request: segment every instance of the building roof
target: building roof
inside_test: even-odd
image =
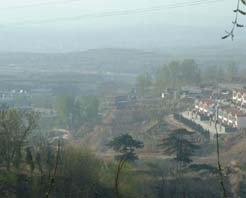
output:
[[[208,105],[215,105],[216,103],[216,101],[211,99],[199,99],[201,100],[197,100],[196,102]]]
[[[182,102],[188,103],[192,103],[192,104],[197,100],[194,98],[190,97],[186,97],[182,99]]]
[[[246,94],[246,90],[244,89],[235,89],[234,92],[240,93],[242,95]]]
[[[246,113],[242,111],[237,108],[231,107],[227,107],[225,108],[221,108],[221,110],[229,114],[232,114],[233,116],[242,117],[246,117]]]

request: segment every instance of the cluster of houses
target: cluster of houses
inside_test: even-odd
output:
[[[56,116],[57,116],[57,114],[55,110],[50,108],[46,108],[36,107],[31,104],[30,100],[33,96],[38,95],[49,92],[51,90],[47,89],[37,89],[39,88],[35,89],[27,90],[22,89],[2,90],[0,90],[0,108],[11,107],[17,108],[23,110],[31,110],[40,113],[41,116],[47,118],[52,118]]]
[[[230,93],[227,94],[226,100],[222,99],[214,98],[203,98],[195,99],[195,105],[192,111],[192,118],[196,117],[195,118],[201,122],[206,122],[210,123],[215,123],[219,124],[219,128],[220,132],[230,132],[242,129],[246,129],[246,92],[245,88],[240,90],[234,90]]]
[[[245,108],[246,106],[246,90],[234,90],[233,93],[232,99],[234,103],[238,105],[243,108]]]
[[[1,90],[0,93],[0,104],[5,103],[3,104],[7,104],[11,106],[14,102],[14,100],[18,97],[27,97],[25,98],[31,97],[30,93],[26,90],[22,89],[16,90],[17,89],[13,89],[11,90]]]

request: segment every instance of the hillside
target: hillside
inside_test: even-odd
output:
[[[161,65],[167,61],[167,55],[162,55],[157,53],[144,51],[140,50],[130,49],[96,49],[82,52],[60,53],[0,53],[0,69],[7,68],[23,69],[40,70],[46,70],[61,71],[62,69],[71,71],[76,69],[77,70],[91,71],[102,72],[113,72],[134,73],[145,70],[150,70]]]
[[[246,157],[245,159],[246,147],[245,141],[246,139],[246,131],[243,131],[237,134],[234,134],[230,136],[225,139],[225,143],[222,148],[222,157],[224,157],[226,159],[235,160],[240,162],[241,163],[246,164]]]
[[[14,72],[20,72],[25,71],[34,73],[45,72],[68,72],[93,73],[101,74],[102,73],[117,73],[138,74],[144,71],[156,71],[156,68],[173,60],[191,59],[195,59],[198,64],[203,67],[210,65],[226,65],[233,62],[245,69],[244,60],[245,55],[241,47],[233,47],[233,43],[232,46],[228,48],[228,46],[206,46],[172,49],[174,48],[168,48],[165,50],[144,50],[132,49],[114,48],[96,49],[78,52],[60,53],[34,53],[22,52],[0,53],[0,72],[7,74]]]

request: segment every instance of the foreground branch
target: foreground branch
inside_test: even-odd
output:
[[[222,188],[223,194],[223,198],[227,198],[228,197],[227,194],[224,182],[224,177],[223,173],[222,166],[220,159],[220,153],[219,140],[219,136],[217,126],[218,122],[216,120],[215,124],[216,134],[216,141],[217,157],[217,162],[218,168],[220,179],[220,184]]]
[[[55,178],[57,174],[58,165],[60,153],[60,150],[61,144],[59,139],[58,144],[57,153],[56,157],[56,161],[53,175],[50,181],[50,184],[47,192],[44,197],[45,198],[49,198],[51,192],[53,187],[54,187],[55,179]]]

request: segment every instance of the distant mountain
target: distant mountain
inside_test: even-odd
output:
[[[224,27],[197,27],[158,24],[154,25],[145,25],[130,27],[123,27],[111,29],[84,30],[80,28],[66,29],[44,29],[36,27],[8,28],[1,29],[0,46],[0,67],[1,71],[25,70],[26,71],[60,71],[64,70],[79,71],[115,72],[138,73],[148,70],[149,71],[172,60],[181,60],[187,58],[194,58],[201,66],[214,65],[223,65],[229,62],[234,62],[245,68],[245,59],[246,55],[245,51],[246,39],[244,32],[237,31],[235,41],[225,40],[220,39],[224,31]],[[36,53],[24,53],[27,51]]]
[[[51,72],[58,72],[62,71],[71,72],[94,72],[101,73],[105,72],[128,73],[137,74],[146,71],[156,71],[156,68],[173,60],[194,59],[203,67],[210,65],[219,65],[223,66],[229,63],[234,62],[246,69],[245,60],[246,54],[242,47],[237,46],[231,41],[231,47],[229,48],[222,45],[207,47],[209,46],[192,47],[168,48],[168,52],[160,50],[151,50],[125,49],[115,48],[97,49],[80,52],[58,53],[26,53],[22,52],[0,53],[0,72],[10,71]]]
[[[75,71],[77,70],[81,72],[86,71],[95,72],[112,72],[137,73],[145,71],[149,71],[163,64],[168,61],[168,55],[163,55],[159,53],[145,51],[141,50],[131,49],[96,49],[82,52],[60,53],[0,53],[0,68],[13,68],[18,70],[45,71],[60,71],[64,70],[69,71]]]
[[[220,39],[224,33],[224,31],[228,27],[203,27],[206,24],[201,24],[202,27],[196,27],[181,25],[155,24],[146,24],[144,25],[139,25],[115,28],[106,28],[84,29],[82,27],[64,28],[44,28],[33,26],[35,27],[19,27],[13,28],[7,27],[1,29],[0,44],[0,52],[16,52],[20,51],[37,52],[56,52],[60,52],[83,51],[91,49],[119,48],[130,49],[142,49],[146,50],[157,49],[164,50],[165,52],[169,52],[169,48],[175,48],[177,51],[180,48],[185,48],[220,46],[229,49],[233,46],[237,46],[244,47],[246,38],[244,31],[236,31],[235,40],[232,44],[231,39],[225,40]]]

